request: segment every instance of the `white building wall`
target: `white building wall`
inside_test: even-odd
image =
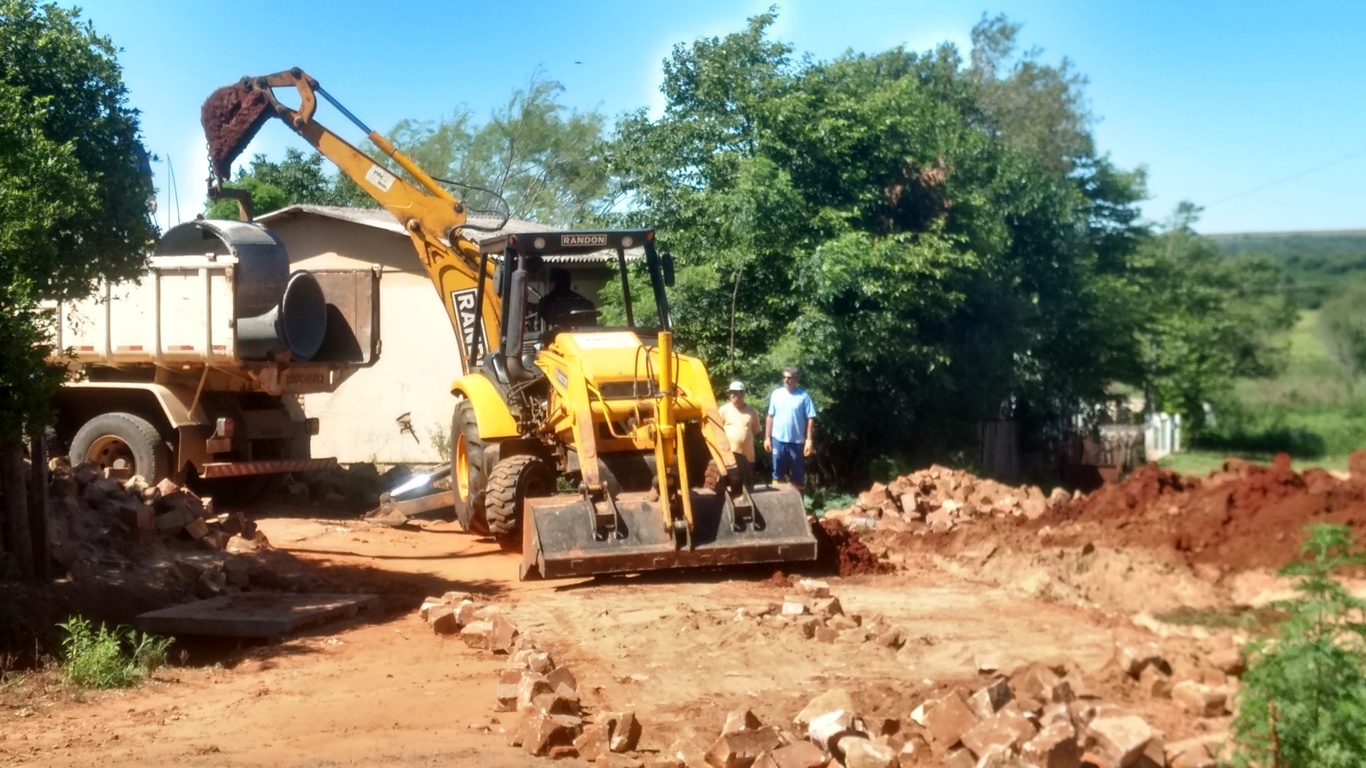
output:
[[[357,371],[334,392],[303,396],[304,412],[319,419],[319,433],[312,441],[313,456],[332,456],[342,463],[372,462],[384,464],[441,462],[453,411],[451,385],[462,373],[456,339],[441,301],[405,237],[312,216],[270,223],[285,244],[295,269],[364,269],[379,263],[382,268],[380,308],[381,353],[375,365]]]

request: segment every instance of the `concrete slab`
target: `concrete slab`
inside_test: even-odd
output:
[[[381,603],[376,595],[243,593],[204,600],[145,613],[137,617],[134,623],[142,631],[165,635],[200,635],[230,637],[268,638],[282,636],[299,629],[357,616],[362,611],[377,612]]]

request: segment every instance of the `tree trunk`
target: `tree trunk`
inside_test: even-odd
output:
[[[24,469],[24,454],[21,442],[0,446],[0,481],[3,485],[5,500],[5,514],[8,518],[9,550],[14,557],[21,575],[25,578],[32,578],[34,574],[33,544],[30,533],[27,485],[27,478]]]
[[[30,471],[29,508],[30,532],[35,569],[34,576],[45,581],[51,578],[51,563],[50,544],[48,532],[48,494],[49,480],[46,429],[39,429],[30,435],[30,448],[31,467]]]

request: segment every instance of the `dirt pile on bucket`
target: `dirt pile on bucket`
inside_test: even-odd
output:
[[[201,123],[204,128],[215,175],[219,180],[230,179],[232,161],[239,155],[271,115],[269,102],[261,90],[246,90],[237,84],[220,88],[210,95],[201,108]]]

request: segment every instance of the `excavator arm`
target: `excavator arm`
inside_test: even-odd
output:
[[[242,203],[242,191],[223,188],[233,163],[268,119],[277,116],[368,193],[404,226],[430,279],[440,295],[461,346],[462,358],[471,366],[476,354],[488,353],[487,339],[498,338],[501,322],[501,303],[492,291],[493,264],[481,259],[478,245],[461,234],[467,220],[465,204],[437,182],[383,136],[365,125],[300,69],[296,68],[263,77],[248,78],[216,90],[202,106],[201,121],[208,141],[212,168],[209,193],[210,198],[236,198]],[[366,133],[368,140],[416,181],[416,185],[397,175],[314,119],[319,95]],[[293,87],[301,99],[297,109],[279,102],[274,89]],[[483,287],[481,335],[476,348],[474,334],[476,313],[481,310],[477,295]],[[243,207],[244,215],[250,217],[249,199]]]

